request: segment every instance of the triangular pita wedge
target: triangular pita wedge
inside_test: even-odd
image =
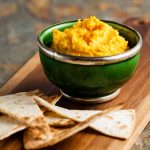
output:
[[[104,134],[115,137],[124,139],[128,139],[130,136],[133,130],[135,122],[135,110],[131,109],[126,109],[128,110],[120,110],[112,112],[97,119],[91,124],[90,123],[90,127]]]
[[[49,96],[45,95],[40,96],[41,97],[49,103],[53,105],[55,105],[59,100],[62,96],[62,94],[58,94],[60,95]],[[50,110],[45,107],[39,104],[40,108],[41,109],[43,113],[47,111],[48,111]],[[37,96],[39,96],[39,95],[38,93]]]
[[[24,133],[24,137],[23,142],[24,140],[24,145],[25,149],[35,149],[39,147],[41,147],[41,145],[43,145],[48,142],[53,138],[53,132],[51,132],[51,128],[49,126],[46,130],[46,127],[44,132],[43,128],[41,131],[39,128],[34,127],[30,127],[26,129]]]
[[[62,94],[60,93],[57,95],[48,96],[44,93],[38,89],[36,90],[35,90],[27,92],[23,92],[15,93],[17,95],[22,95],[31,96],[36,95],[42,98],[51,104],[55,105],[60,99],[62,96]]]
[[[24,147],[27,149],[38,149],[49,146],[53,145],[73,135],[86,128],[98,117],[102,116],[112,111],[114,111],[120,109],[121,109],[122,106],[118,105],[118,106],[111,108],[109,108],[109,109],[102,112],[100,112],[96,114],[94,114],[91,116],[86,120],[80,123],[79,123],[73,127],[71,127],[67,129],[65,129],[59,130],[51,127],[50,130],[52,137],[51,139],[47,140],[47,142],[39,143],[38,138],[37,141],[34,137],[34,141],[32,137],[36,135],[36,131],[32,130],[34,131],[26,130],[25,132],[23,140],[24,142]]]
[[[79,122],[85,121],[87,119],[91,116],[94,116],[92,115],[102,112],[98,110],[99,111],[93,110],[73,110],[73,111],[68,109],[53,105],[49,103],[43,99],[37,96],[33,96],[33,97],[36,101],[38,104],[42,105],[47,108],[51,111],[52,111],[61,116],[64,117],[71,119],[74,121]]]
[[[41,97],[47,100],[46,101],[53,105],[54,105],[59,101],[62,96],[62,94],[57,95],[49,96]]]
[[[5,96],[1,96],[0,99],[0,112],[6,114],[11,117],[26,125],[32,127],[28,129],[31,129],[36,131],[36,136],[31,137],[34,139],[36,139],[38,138],[39,143],[42,143],[46,141],[51,138],[51,135],[49,130],[49,126],[42,112],[39,107],[35,101],[32,96],[28,96],[20,93],[21,94],[13,94]]]
[[[11,95],[1,96],[0,99],[0,112],[6,114],[11,117],[14,118],[19,121],[30,126],[31,124],[37,121],[42,117],[43,117],[43,114],[40,109],[36,102],[34,100],[32,96],[21,95],[9,94]]]
[[[62,117],[59,115],[53,112],[47,111],[49,112],[45,112],[44,115],[47,120],[47,121],[50,126],[59,127],[68,127],[76,125],[76,124],[73,120],[66,118]]]
[[[1,117],[0,115],[0,140],[4,140],[3,139],[8,137],[15,133],[25,129],[26,127],[27,126],[19,122],[14,119],[13,119],[6,115],[2,115]]]
[[[113,112],[110,116],[102,117],[94,122],[90,127],[102,133],[107,135],[124,139],[127,139],[131,134],[133,130],[135,122],[135,111],[133,110],[121,110],[117,112]],[[42,99],[34,96],[34,99],[40,103],[44,106],[48,108],[52,111],[56,113],[62,117],[71,119],[72,120],[79,122],[81,122],[87,119],[88,117],[93,115],[94,114],[101,112],[101,111],[83,110],[71,110],[64,108],[56,106],[51,106],[53,105],[49,104]],[[109,118],[114,118],[112,119]]]
[[[23,124],[16,120],[6,115],[1,115],[0,118],[0,140],[2,140],[18,132],[27,128],[28,127],[24,124]],[[76,125],[76,123],[70,119],[64,118],[52,112],[47,112],[44,114],[46,118],[49,125],[52,126],[63,127],[65,127],[63,126],[68,127]]]
[[[16,119],[16,116],[13,116],[15,119],[12,118],[6,115],[3,115],[3,113],[0,117],[0,140],[1,140],[8,137],[13,134],[26,128],[27,128],[28,125],[22,124],[21,122],[17,121],[18,120],[18,119],[21,120],[19,119],[21,118],[17,118],[17,120]],[[37,95],[42,97],[46,99],[48,103],[55,104],[61,97],[61,95],[49,96],[51,97],[46,96],[45,93],[42,92],[38,90],[33,90],[35,91],[23,92],[17,93],[14,95],[21,96],[31,96],[36,94]],[[69,119],[66,120],[66,117],[64,122],[63,120],[61,124],[63,126],[68,124],[68,126],[72,124],[72,126],[74,122],[71,120],[72,121],[68,121]],[[57,125],[58,122],[55,121],[55,122],[50,121],[49,123],[52,125],[53,123],[53,125]],[[44,113],[47,109],[48,108],[43,107],[41,108]],[[32,124],[33,126],[36,125],[36,122],[33,124],[33,121]],[[17,115],[17,113],[15,113],[15,115]],[[27,124],[30,122],[26,122]],[[8,96],[9,98],[11,97],[9,96]],[[11,115],[10,116],[14,115],[13,114]],[[38,120],[40,119],[35,120],[37,121]],[[7,98],[6,96],[5,98]],[[59,126],[59,123],[58,125]]]
[[[15,93],[18,95],[22,95],[31,96],[35,95],[44,99],[45,100],[49,103],[54,105],[59,101],[62,96],[62,94],[61,93],[57,95],[48,96],[44,93],[41,91],[37,89],[38,90],[28,91],[30,92],[25,92]],[[48,110],[47,108],[41,105],[40,106],[40,107],[43,113]]]
[[[36,95],[43,98],[45,100],[51,104],[55,105],[60,99],[62,96],[62,95],[60,92],[58,95],[54,95],[48,96],[44,93],[41,91],[37,89],[38,90],[35,90],[27,92],[15,93],[17,94],[21,94],[22,95],[23,94],[31,96]]]
[[[51,132],[51,134],[47,134],[49,135],[45,138],[41,132],[41,130],[39,128],[31,127],[29,128],[25,131],[24,141],[25,145],[25,148],[29,149],[33,149],[41,147],[43,147],[44,143],[50,143],[47,141],[51,141],[52,139],[52,137],[54,133],[55,132],[51,131],[51,128],[47,129],[48,130],[47,133],[50,132]],[[52,106],[54,105],[50,104],[42,99],[45,102],[51,106],[55,107],[54,108],[58,106]],[[92,116],[95,114],[98,114],[96,113],[92,113]],[[80,119],[82,117],[78,116],[76,116]],[[86,117],[87,118],[89,118],[91,115],[88,115],[90,116]],[[43,105],[40,103],[39,103],[39,104]],[[37,97],[36,95],[35,97]],[[85,115],[84,118],[85,119]]]
[[[110,136],[119,138],[124,139],[125,139],[129,138],[133,130],[135,122],[135,110],[131,109],[127,109],[125,110],[121,110],[115,111],[97,119],[91,124],[90,125],[91,128],[97,130],[97,131]],[[47,112],[45,116],[49,123],[49,125],[54,126],[66,126],[66,127],[70,125],[70,124],[73,125],[76,123],[71,120],[72,119],[65,118],[53,112]],[[83,113],[82,112],[80,109],[78,113],[79,115]],[[71,111],[75,111],[73,110],[71,110]],[[78,110],[75,110],[77,112]]]

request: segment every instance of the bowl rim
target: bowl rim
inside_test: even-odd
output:
[[[39,51],[43,53],[47,56],[58,61],[64,62],[67,63],[83,65],[101,65],[110,64],[118,62],[125,60],[126,60],[133,57],[138,53],[139,53],[141,48],[143,44],[143,41],[141,36],[140,33],[131,27],[126,25],[121,24],[117,22],[105,20],[102,20],[102,21],[116,24],[124,27],[128,29],[133,31],[138,37],[139,40],[135,46],[128,50],[122,53],[115,55],[110,56],[96,57],[91,57],[77,56],[64,54],[57,52],[46,46],[41,42],[40,38],[42,34],[43,33],[47,30],[56,26],[61,25],[67,24],[70,23],[76,22],[79,20],[72,20],[74,21],[70,21],[58,23],[53,25],[46,28],[38,34],[37,41],[37,46],[39,47]]]

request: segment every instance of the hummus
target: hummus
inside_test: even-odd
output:
[[[127,41],[121,36],[120,36],[118,31],[114,29],[110,26],[102,21],[101,21],[94,16],[89,17],[91,18],[87,18],[83,20],[84,21],[78,20],[77,22],[72,28],[68,28],[66,29],[62,32],[58,30],[57,29],[53,30],[53,37],[52,48],[57,52],[69,55],[79,56],[94,57],[109,56],[118,54],[123,52],[127,50],[128,45],[128,41]]]

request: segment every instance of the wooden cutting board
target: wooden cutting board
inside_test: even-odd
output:
[[[125,104],[125,108],[132,108],[136,110],[136,123],[134,131],[131,137],[127,140],[121,140],[105,136],[99,133],[89,129],[87,129],[73,136],[54,146],[45,148],[51,150],[108,150],[126,150],[130,149],[142,131],[150,120],[150,65],[149,67],[150,61],[150,42],[149,44],[150,36],[150,32],[149,21],[145,22],[138,19],[130,19],[125,23],[132,26],[138,30],[142,35],[144,39],[144,44],[142,50],[142,54],[138,68],[135,74],[131,80],[127,84],[123,86],[121,93],[117,98],[112,101],[106,103],[95,105],[84,105],[71,102],[63,98],[58,102],[58,105],[63,107],[77,109],[104,109],[121,102]],[[48,81],[43,72],[40,62],[38,54],[37,54],[32,58],[0,89],[0,95],[3,95],[23,91],[27,91],[37,89],[41,90],[49,95],[57,94],[60,90],[53,85],[53,84]],[[0,142],[0,150],[19,150],[23,149],[22,138],[22,133],[24,132],[20,132]]]

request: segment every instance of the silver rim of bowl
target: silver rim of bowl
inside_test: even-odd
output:
[[[118,62],[131,58],[137,54],[140,50],[142,46],[143,43],[141,35],[136,30],[131,27],[127,26],[111,21],[109,21],[118,24],[127,28],[134,31],[137,35],[139,40],[137,44],[132,48],[127,51],[120,54],[115,55],[111,56],[99,57],[90,57],[74,56],[62,54],[55,51],[45,46],[40,40],[40,35],[42,32],[39,35],[37,39],[37,44],[39,48],[40,51],[49,57],[58,61],[59,61],[72,64],[87,65],[102,65],[114,63]],[[50,28],[49,26],[47,29]],[[65,23],[67,23],[66,21]]]
[[[122,88],[119,89],[116,91],[108,95],[100,97],[92,98],[84,98],[76,97],[69,95],[65,93],[61,90],[60,90],[63,96],[69,100],[81,103],[86,103],[91,104],[102,103],[110,101],[117,97],[120,93],[121,89]]]

